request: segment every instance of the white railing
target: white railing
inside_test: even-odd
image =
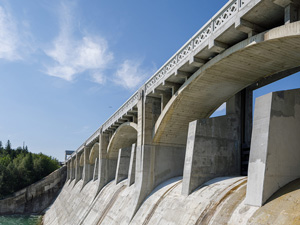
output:
[[[114,123],[119,119],[126,113],[136,105],[140,97],[140,95],[139,91],[136,91],[119,109],[103,124],[102,129],[104,131],[107,129]]]
[[[101,128],[101,127],[97,129],[86,141],[86,145],[90,144],[90,143],[98,137],[99,137],[100,132]]]
[[[195,49],[200,45],[206,40],[217,30],[225,23],[233,17],[242,8],[252,0],[231,0],[210,20],[179,50],[146,82],[145,87],[145,93],[148,94],[163,81],[168,78],[172,74],[168,73],[176,66],[189,56],[194,49]]]

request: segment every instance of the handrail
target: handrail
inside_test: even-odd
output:
[[[162,81],[168,78],[171,74],[169,73],[174,67],[180,63],[190,55],[190,53],[206,40],[227,21],[240,11],[240,9],[244,7],[247,2],[252,0],[231,0],[214,15],[202,28],[180,48],[162,67],[145,83],[145,93],[148,94],[152,91],[154,87],[158,86]]]

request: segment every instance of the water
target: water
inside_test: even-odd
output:
[[[42,216],[36,215],[24,216],[26,215],[13,215],[9,216],[0,216],[0,225],[37,225],[41,224],[42,218]]]

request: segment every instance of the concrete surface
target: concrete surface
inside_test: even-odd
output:
[[[189,195],[193,190],[207,181],[220,176],[237,175],[240,173],[240,119],[238,116],[230,115],[228,116],[224,116],[206,119],[197,120],[190,123],[189,126],[188,136],[185,159],[182,194]]]
[[[136,159],[136,144],[134,144],[132,145],[131,154],[129,167],[128,176],[128,184],[127,184],[128,186],[132,185],[135,181],[135,175]]]
[[[299,149],[300,143],[300,89],[285,91],[275,92],[259,97],[256,101],[254,116],[254,121],[249,165],[247,195],[246,203],[250,205],[262,206],[273,193],[288,183],[300,177],[300,153]]]
[[[162,183],[151,192],[141,206],[132,220],[130,220],[129,213],[134,202],[134,184],[126,188],[126,180],[119,183],[111,182],[106,185],[96,197],[97,182],[90,182],[80,191],[82,180],[74,186],[66,183],[60,195],[52,206],[46,213],[44,217],[44,224],[49,225],[62,224],[66,225],[83,224],[119,224],[135,224],[139,225],[154,224],[212,224],[216,225],[225,224],[233,225],[242,224],[271,224],[275,225],[284,224],[299,224],[300,220],[300,211],[296,209],[300,201],[299,179],[283,187],[279,192],[275,193],[267,204],[261,208],[244,204],[246,192],[247,181],[246,177],[229,177],[217,178],[209,181],[194,191],[191,195],[187,196],[181,195],[182,183],[181,177],[177,177],[168,180]]]
[[[66,166],[65,166],[58,169],[39,181],[15,193],[11,196],[4,199],[0,200],[0,215],[13,214],[31,214],[35,213],[40,214],[48,207],[51,205],[59,193],[64,184],[66,180],[67,174],[67,170]]]
[[[117,165],[115,179],[116,184],[125,179],[128,178],[129,167],[131,154],[131,147],[129,147],[125,148],[119,149],[119,153],[117,163]]]

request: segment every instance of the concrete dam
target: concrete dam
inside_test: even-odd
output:
[[[300,0],[230,0],[141,87],[66,160],[67,172],[67,179],[58,197],[43,217],[44,225],[65,224],[244,224],[300,224],[300,89],[273,92],[258,98],[253,108],[253,91],[259,88],[300,71]],[[209,116],[226,101],[226,115],[212,118]]]

